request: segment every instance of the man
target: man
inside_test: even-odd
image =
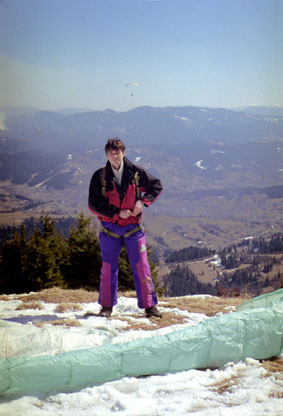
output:
[[[125,145],[119,138],[108,139],[104,149],[108,160],[106,166],[97,170],[93,175],[89,186],[89,208],[101,221],[102,227],[99,236],[102,260],[102,264],[100,280],[99,297],[98,301],[101,306],[99,316],[109,317],[112,312],[113,306],[117,304],[118,274],[118,264],[121,247],[125,244],[132,269],[139,307],[145,309],[146,317],[157,316],[161,319],[162,315],[156,306],[158,302],[148,262],[144,232],[140,225],[142,217],[143,207],[151,205],[160,195],[162,190],[161,182],[141,167],[133,164],[125,156]]]

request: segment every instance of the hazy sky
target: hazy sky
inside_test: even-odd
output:
[[[0,0],[0,105],[29,106],[52,110],[65,107],[88,108],[102,110],[109,108],[122,111],[143,105],[158,106],[181,106],[188,105],[218,107],[233,107],[256,104],[261,105],[283,105],[283,0]],[[126,82],[139,82],[139,87],[132,85],[125,87]]]

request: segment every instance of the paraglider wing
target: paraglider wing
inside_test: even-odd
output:
[[[135,82],[128,82],[125,84],[125,88],[126,87],[130,85],[133,85],[137,87],[141,86],[140,85],[139,83]]]

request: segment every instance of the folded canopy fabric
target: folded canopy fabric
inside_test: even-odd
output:
[[[20,344],[15,330],[15,324],[12,325],[13,335],[9,337],[9,343],[21,345],[21,355],[14,351],[12,356],[0,359],[0,394],[1,398],[13,395],[19,395],[75,391],[85,387],[94,385],[128,376],[143,376],[188,370],[194,368],[213,368],[222,366],[228,362],[238,362],[248,357],[256,359],[264,359],[280,355],[283,351],[283,304],[273,302],[272,307],[249,309],[219,316],[208,319],[195,326],[172,332],[168,334],[138,339],[124,343],[112,343],[111,339],[105,344],[99,346],[64,352],[64,350],[54,354],[54,343],[52,349],[38,347],[34,342],[35,338],[26,336],[26,343],[23,345],[24,336],[22,332]],[[34,353],[27,352],[34,347]],[[47,338],[42,337],[42,342],[46,342]],[[6,332],[9,325],[5,324]]]
[[[238,306],[237,310],[239,311],[258,308],[267,307],[273,307],[271,306],[280,304],[283,305],[283,288],[282,288],[273,292],[267,293],[254,298],[248,300],[242,304]]]

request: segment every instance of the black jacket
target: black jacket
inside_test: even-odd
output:
[[[109,161],[107,162],[106,167],[98,169],[93,175],[90,183],[88,204],[91,211],[98,216],[99,220],[114,222],[120,225],[126,225],[132,223],[136,223],[141,221],[141,217],[130,217],[126,220],[118,216],[121,209],[127,209],[132,210],[138,198],[137,187],[138,186],[140,192],[140,198],[143,202],[145,206],[151,205],[160,195],[162,191],[162,186],[161,181],[149,173],[143,168],[132,163],[124,156],[124,167],[121,185],[118,184]],[[103,188],[103,176],[105,176],[105,195],[103,195],[102,186]],[[135,182],[134,177],[136,172],[138,172],[138,185]]]

